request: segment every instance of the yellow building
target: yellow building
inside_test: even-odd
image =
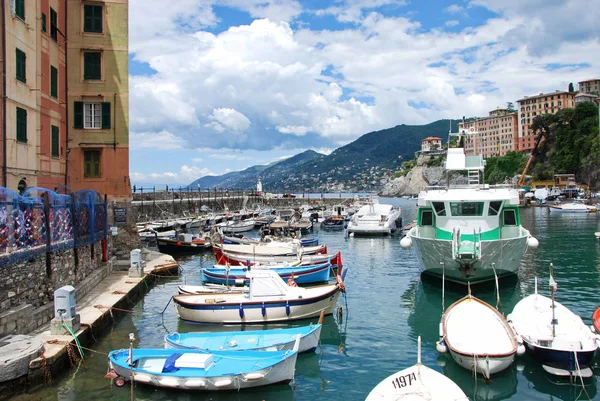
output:
[[[68,155],[68,185],[72,190],[93,189],[102,194],[108,194],[109,199],[122,200],[131,199],[129,172],[128,60],[128,0],[107,0],[103,1],[67,0],[68,30],[67,61],[68,69],[68,118],[69,122]]]
[[[466,122],[463,128],[463,123],[459,122],[459,130],[465,129],[470,132],[474,132],[474,134],[466,136],[464,144],[465,155],[475,155],[480,154],[484,157],[504,156],[509,151],[514,151],[514,139],[518,129],[516,112],[506,109],[497,108],[496,110],[490,111],[488,117],[480,118]]]
[[[578,89],[579,93],[592,94],[596,95],[600,95],[600,79],[592,79],[584,81],[578,82]]]

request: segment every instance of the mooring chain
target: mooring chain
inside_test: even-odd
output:
[[[43,351],[39,351],[39,357],[41,358],[42,362],[42,368],[44,375],[44,380],[45,384],[49,385],[52,384],[52,379],[51,374],[47,366],[47,361]]]

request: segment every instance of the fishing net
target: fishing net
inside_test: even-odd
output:
[[[95,190],[82,190],[73,192],[75,220],[75,246],[78,247],[84,245],[93,243],[105,237],[107,228],[107,214],[106,210],[107,206],[101,196]]]

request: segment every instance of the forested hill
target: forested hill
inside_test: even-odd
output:
[[[335,185],[344,184],[347,189],[349,185],[364,190],[370,185],[379,184],[379,180],[385,175],[400,168],[402,161],[414,159],[414,153],[421,149],[421,142],[425,137],[434,136],[442,138],[445,144],[450,126],[449,120],[440,120],[426,125],[399,125],[395,127],[365,134],[356,140],[336,150],[329,155],[324,155],[310,150],[282,161],[265,166],[254,166],[239,172],[231,172],[221,176],[207,176],[194,181],[190,186],[245,189],[255,188],[259,176],[266,191],[295,191],[312,190],[323,184]],[[456,132],[458,120],[452,120],[452,129]]]

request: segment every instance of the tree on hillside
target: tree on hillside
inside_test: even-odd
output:
[[[568,90],[570,92],[574,92],[574,87],[573,83],[569,83]]]
[[[514,105],[513,102],[507,102],[507,104],[506,108],[511,112],[517,111],[514,109]]]

